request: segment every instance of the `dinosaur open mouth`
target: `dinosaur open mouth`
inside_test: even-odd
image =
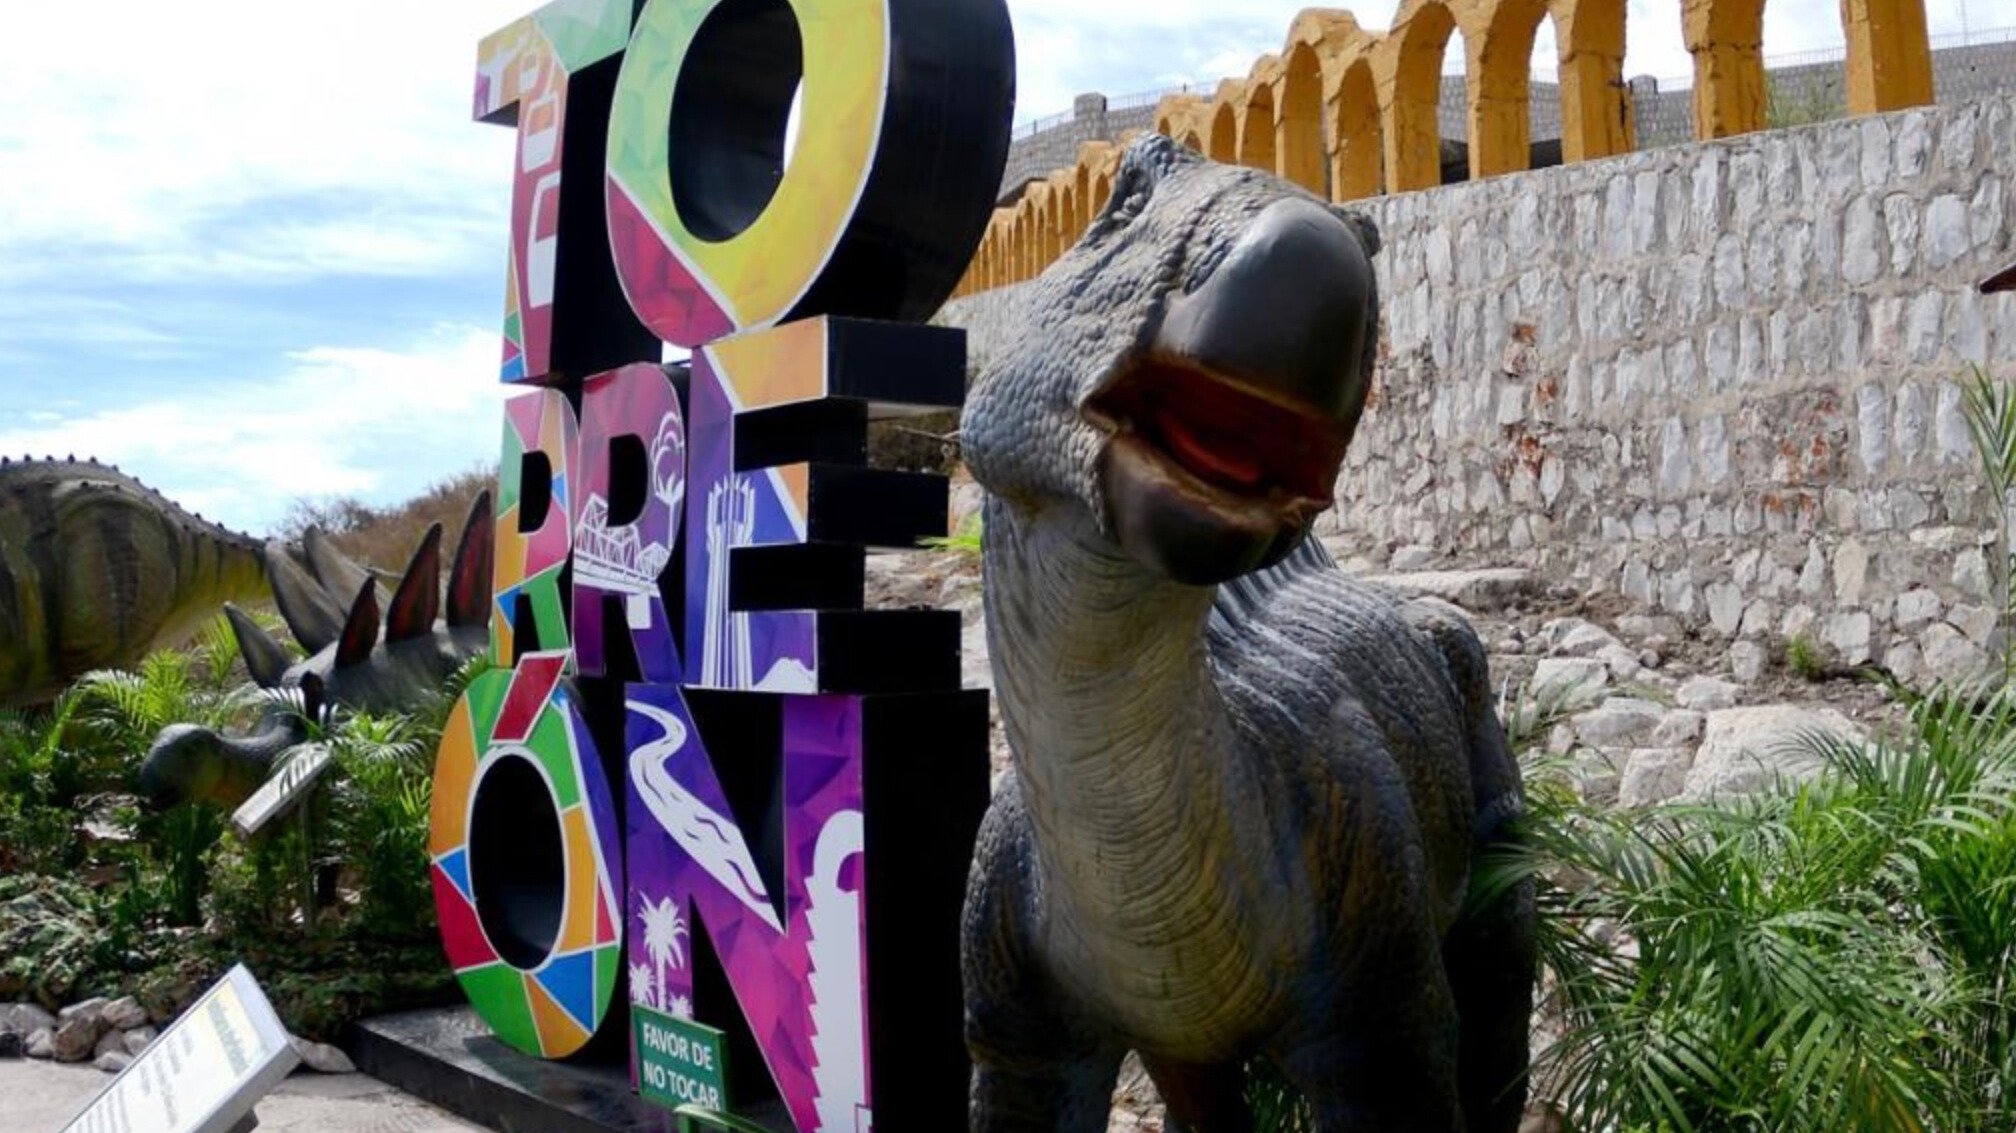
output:
[[[1112,433],[1133,435],[1200,482],[1222,492],[1250,499],[1279,498],[1328,503],[1349,437],[1342,427],[1319,413],[1185,361],[1151,354],[1136,362],[1089,399],[1083,410],[1088,420]]]

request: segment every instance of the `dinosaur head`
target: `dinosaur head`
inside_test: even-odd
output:
[[[1130,557],[1178,582],[1209,586],[1272,564],[1291,551],[1332,498],[1334,481],[1366,398],[1378,333],[1376,281],[1369,259],[1380,246],[1372,223],[1258,171],[1210,163],[1156,134],[1133,144],[1122,161],[1108,206],[1080,241],[1030,287],[1019,307],[1022,331],[991,363],[968,402],[961,443],[976,479],[1012,506],[1076,505],[1088,511],[1098,532]]]
[[[474,501],[448,577],[445,618],[441,590],[441,525],[431,526],[394,590],[387,594],[374,574],[341,555],[318,529],[303,537],[304,567],[279,543],[267,546],[265,558],[277,605],[291,632],[312,654],[298,661],[254,619],[230,603],[224,609],[249,672],[260,687],[288,693],[292,707],[268,711],[255,733],[235,736],[188,724],[172,725],[158,735],[141,766],[140,785],[152,804],[163,806],[203,799],[234,807],[257,789],[280,752],[307,738],[301,718],[319,719],[338,706],[382,713],[416,707],[488,642],[494,521],[487,491]],[[337,596],[349,595],[347,608]]]

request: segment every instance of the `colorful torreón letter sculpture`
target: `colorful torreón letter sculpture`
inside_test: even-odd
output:
[[[963,452],[988,494],[983,552],[992,661],[1015,766],[986,819],[966,912],[965,958],[976,1133],[1102,1129],[1121,1055],[1138,1050],[1169,1105],[1173,1128],[1245,1130],[1241,1062],[1268,1058],[1308,1097],[1322,1133],[1511,1133],[1522,1116],[1534,954],[1531,892],[1464,909],[1473,858],[1522,809],[1520,779],[1493,711],[1484,651],[1460,617],[1345,579],[1305,532],[1324,508],[1369,388],[1378,329],[1372,226],[1268,175],[1208,163],[1153,135],[1127,153],[1108,209],[1024,299],[1025,330],[983,373],[962,420]]]
[[[471,685],[439,751],[431,846],[446,951],[474,1005],[505,1043],[543,1058],[573,1057],[629,1041],[636,1086],[657,1102],[760,1103],[799,1130],[948,1129],[963,1120],[968,1066],[959,1039],[958,907],[987,788],[985,693],[960,691],[956,613],[863,610],[866,546],[908,547],[945,529],[944,479],[867,467],[867,424],[878,417],[958,407],[964,396],[963,335],[919,324],[953,289],[987,223],[1006,154],[1013,50],[1002,0],[558,0],[483,43],[475,114],[518,129],[502,379],[538,387],[507,403],[495,540],[491,654],[502,668]],[[662,342],[692,349],[691,365],[660,366]],[[802,121],[791,145],[786,124],[802,83]]]

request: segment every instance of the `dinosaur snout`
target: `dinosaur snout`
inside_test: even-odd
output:
[[[1369,376],[1367,344],[1376,324],[1376,280],[1366,255],[1377,240],[1368,229],[1311,199],[1287,196],[1258,212],[1202,284],[1173,301],[1150,347],[1084,402],[1084,416],[1111,435],[1102,467],[1106,504],[1114,534],[1127,552],[1179,582],[1214,585],[1278,562],[1302,539],[1314,517],[1331,505],[1334,482],[1365,399]]]
[[[1220,265],[1197,290],[1174,300],[1155,343],[1155,352],[1250,387],[1251,391],[1348,428],[1361,410],[1369,374],[1362,372],[1368,320],[1375,284],[1358,229],[1342,215],[1312,200],[1290,196],[1267,206],[1245,229]]]

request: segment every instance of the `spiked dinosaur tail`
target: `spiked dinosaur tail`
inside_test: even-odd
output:
[[[186,641],[224,602],[257,600],[267,592],[259,542],[186,510],[115,467],[87,459],[0,459],[0,708],[48,703],[80,675],[98,668],[135,666],[149,652]]]
[[[335,707],[383,713],[413,707],[437,692],[458,667],[486,647],[491,599],[494,520],[488,491],[474,500],[442,594],[442,526],[431,526],[397,582],[389,591],[374,573],[342,555],[318,528],[307,531],[298,561],[282,543],[267,544],[265,558],[276,604],[293,635],[312,655],[297,662],[284,644],[242,609],[227,603],[224,608],[252,678],[265,689],[289,691],[299,698],[294,708],[270,710],[249,735],[226,735],[195,725],[174,725],[160,733],[143,763],[140,779],[143,791],[157,807],[204,799],[235,808],[260,787],[283,752],[307,738],[303,718],[318,719]]]

